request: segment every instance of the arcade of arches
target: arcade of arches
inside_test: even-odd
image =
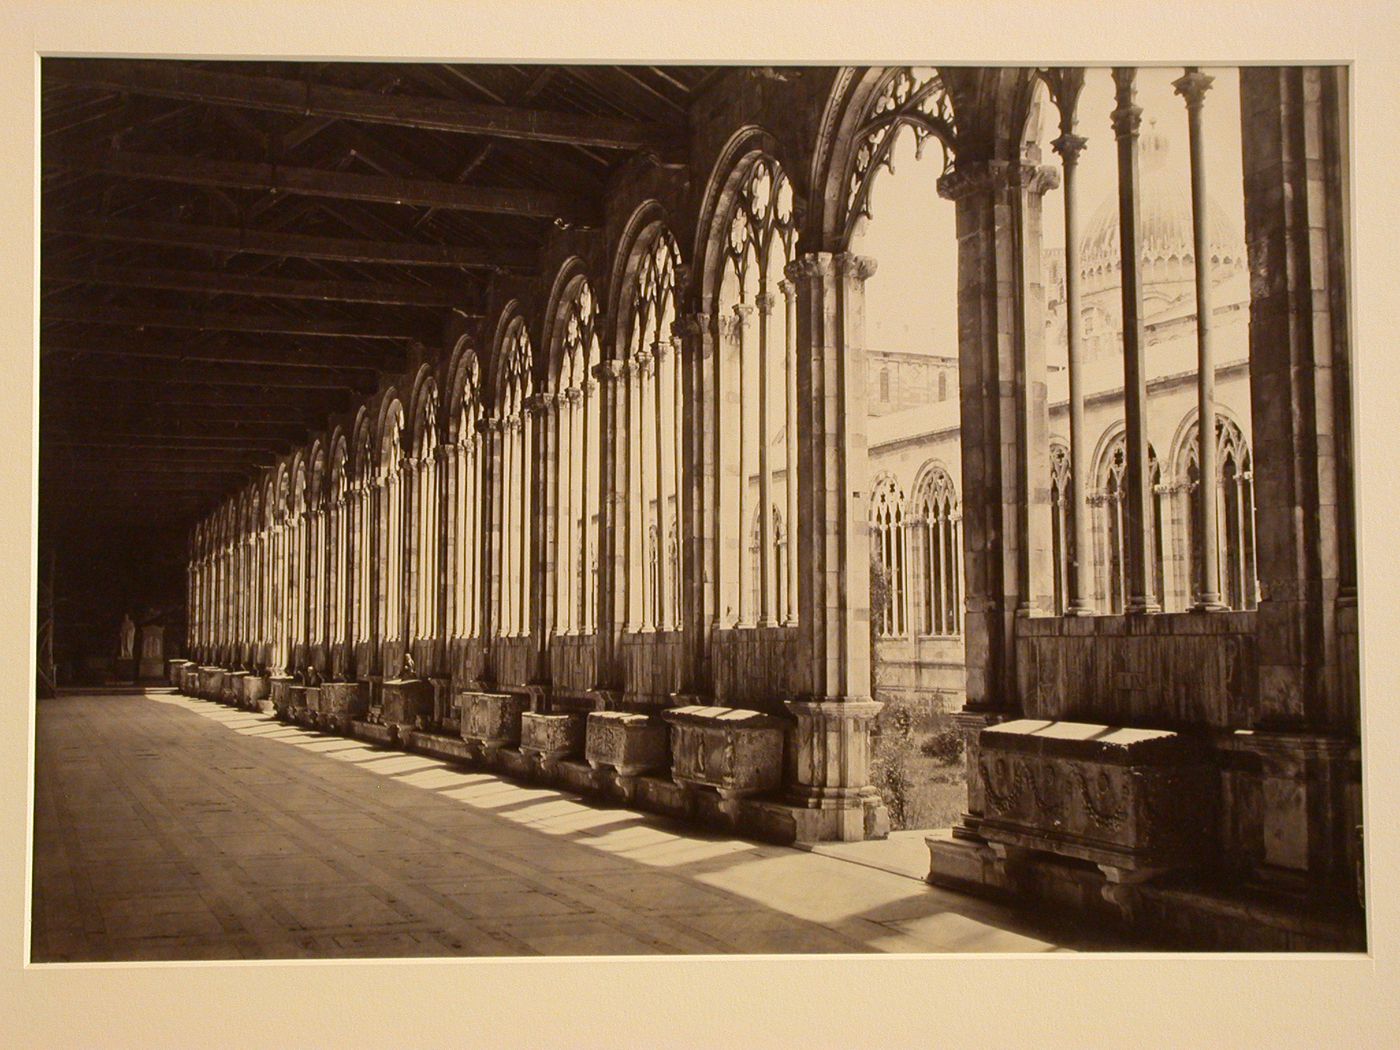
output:
[[[354,733],[767,838],[803,842],[881,838],[890,820],[871,767],[885,704],[906,704],[955,726],[965,745],[966,791],[954,828],[930,833],[931,882],[972,892],[1034,896],[1224,945],[1355,945],[1359,933],[1359,713],[1350,449],[1345,71],[1324,67],[1173,71],[1175,111],[1142,117],[1133,70],[1097,71],[1113,94],[1113,112],[1083,108],[1084,69],[846,69],[724,70],[696,90],[681,153],[635,158],[608,178],[601,222],[551,230],[530,273],[496,273],[477,321],[452,320],[441,343],[415,342],[404,368],[236,491],[194,527],[189,547],[187,653],[175,681]],[[947,283],[926,291],[956,311],[956,327],[920,353],[872,341],[866,293],[902,263],[865,252],[883,223],[882,192],[916,145],[931,207],[945,210]],[[1211,80],[1237,79],[1243,211],[1208,211],[1201,118],[1217,99]],[[1167,123],[1186,181],[1167,199],[1154,191]],[[1103,208],[1076,178],[1094,152],[1113,178]],[[1273,902],[1241,921],[1237,900],[1254,893]],[[1216,440],[1201,445],[1197,420],[1210,417]]]

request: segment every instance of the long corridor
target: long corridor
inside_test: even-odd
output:
[[[1107,948],[1121,945],[1036,925],[1007,909],[946,892],[865,862],[703,833],[654,816],[590,804],[558,791],[528,787],[432,759],[281,725],[273,719],[155,690],[143,693],[62,695],[37,706],[32,961],[729,953],[1007,952]]]

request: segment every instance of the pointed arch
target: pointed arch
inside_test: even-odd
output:
[[[869,519],[871,534],[871,559],[872,583],[879,579],[881,593],[872,595],[872,617],[876,631],[880,637],[904,636],[907,632],[907,573],[905,523],[906,513],[904,493],[892,473],[884,472],[875,479],[872,491]]]
[[[635,211],[613,271],[614,353],[621,363],[617,400],[623,438],[618,445],[624,460],[617,473],[616,494],[623,499],[622,528],[625,556],[620,560],[619,599],[625,614],[625,629],[669,631],[679,629],[678,602],[673,601],[680,582],[664,556],[648,559],[646,543],[653,530],[660,545],[679,516],[684,479],[683,435],[684,409],[681,399],[679,343],[673,331],[684,281],[680,251],[658,205],[651,201]]]
[[[484,524],[500,510],[485,506],[489,477],[486,467],[489,435],[483,432],[485,417],[481,364],[476,348],[464,337],[456,346],[447,371],[445,431],[452,445],[448,481],[451,496],[445,508],[444,534],[448,544],[448,583],[450,598],[446,605],[446,634],[452,638],[475,638],[482,634],[483,556]]]
[[[918,578],[919,628],[923,635],[946,637],[961,636],[963,625],[963,574],[961,529],[962,509],[954,479],[942,461],[933,460],[924,465],[917,476],[908,515],[914,549],[912,558]]]
[[[594,371],[601,364],[602,350],[599,335],[601,316],[598,300],[579,259],[575,258],[565,262],[556,279],[544,325],[551,391],[550,410],[554,413],[555,457],[550,485],[553,505],[551,518],[554,549],[551,610],[554,631],[565,634],[591,634],[595,628],[597,603],[596,550],[600,526],[601,486],[601,458],[600,397]]]
[[[499,432],[500,451],[492,504],[500,509],[500,528],[496,535],[495,575],[499,582],[493,622],[498,635],[509,637],[528,635],[530,626],[532,496],[535,442],[531,420],[534,408],[535,356],[524,317],[512,303],[503,314],[496,354],[493,397],[493,429]]]

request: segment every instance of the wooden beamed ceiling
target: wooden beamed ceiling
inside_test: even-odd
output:
[[[638,154],[667,164],[683,158],[690,103],[717,71],[707,67],[548,66],[44,59],[42,65],[40,384],[41,515],[49,527],[186,529],[225,496],[374,390],[381,375],[404,370],[417,346],[438,348],[450,326],[478,324],[499,275],[535,276],[540,249],[553,227],[594,227],[602,221],[605,188],[618,169]]]

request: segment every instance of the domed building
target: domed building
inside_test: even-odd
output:
[[[880,634],[877,676],[885,692],[936,710],[961,704],[963,654],[957,583],[962,577],[958,483],[962,476],[955,348],[929,347],[927,354],[871,351],[868,385],[874,543],[885,581],[884,607],[872,610]],[[1196,472],[1197,347],[1192,212],[1188,181],[1171,166],[1171,141],[1153,125],[1146,126],[1140,144],[1143,293],[1153,500],[1152,568],[1157,598],[1168,613],[1190,607],[1200,543],[1193,531]],[[1111,192],[1093,208],[1080,241],[1084,390],[1092,479],[1087,491],[1092,543],[1092,600],[1102,614],[1123,611],[1126,578],[1122,509],[1124,455],[1122,325],[1118,200]],[[1208,208],[1212,272],[1219,488],[1221,593],[1233,609],[1256,605],[1248,351],[1249,288],[1242,225],[1213,199]],[[1053,611],[1066,608],[1069,463],[1067,336],[1063,249],[1043,252],[1053,551]]]

